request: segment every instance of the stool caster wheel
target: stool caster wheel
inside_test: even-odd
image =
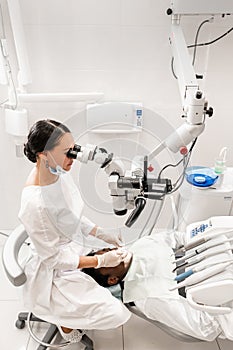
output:
[[[19,329],[23,329],[25,326],[25,321],[23,320],[17,320],[15,324],[15,326]]]

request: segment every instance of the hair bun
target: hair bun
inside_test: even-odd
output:
[[[36,163],[37,159],[36,154],[33,152],[27,142],[25,145],[24,143],[24,153],[25,155],[31,162]]]

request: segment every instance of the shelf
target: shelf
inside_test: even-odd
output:
[[[100,92],[92,92],[88,93],[28,93],[18,94],[18,98],[20,102],[28,103],[37,102],[43,103],[44,102],[82,102],[93,103],[97,101],[98,101],[104,97],[104,93]]]
[[[88,131],[91,133],[98,134],[132,134],[141,133],[142,131],[141,127],[140,129],[136,129],[122,130],[120,129],[116,130],[118,129],[101,130],[95,129],[97,130],[92,130]]]

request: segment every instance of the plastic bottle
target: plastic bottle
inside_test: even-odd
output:
[[[225,169],[226,171],[226,161],[227,147],[223,147],[220,152],[218,157],[215,160],[214,170],[215,172],[219,177],[217,183],[216,182],[217,187],[220,187],[222,185]]]

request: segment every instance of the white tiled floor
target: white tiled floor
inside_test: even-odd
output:
[[[115,330],[105,331],[89,331],[88,334],[93,341],[95,350],[137,350],[141,349],[150,350],[164,350],[168,349],[179,350],[209,350],[232,350],[233,346],[233,342],[221,340],[210,342],[185,343],[177,340],[168,335],[153,325],[133,315],[130,320],[126,325]],[[6,348],[12,350],[36,350],[38,346],[34,340],[30,338],[26,327],[19,331],[15,326],[15,321],[19,311],[24,311],[22,305],[20,291],[15,287],[11,286],[6,277],[0,259],[0,308],[1,312],[0,325],[0,349]],[[46,325],[35,325],[33,327],[35,333],[41,338],[46,329]],[[74,344],[63,348],[66,350],[83,350],[84,346],[80,344]],[[5,238],[0,235],[0,255]],[[55,341],[60,341],[59,338]]]

